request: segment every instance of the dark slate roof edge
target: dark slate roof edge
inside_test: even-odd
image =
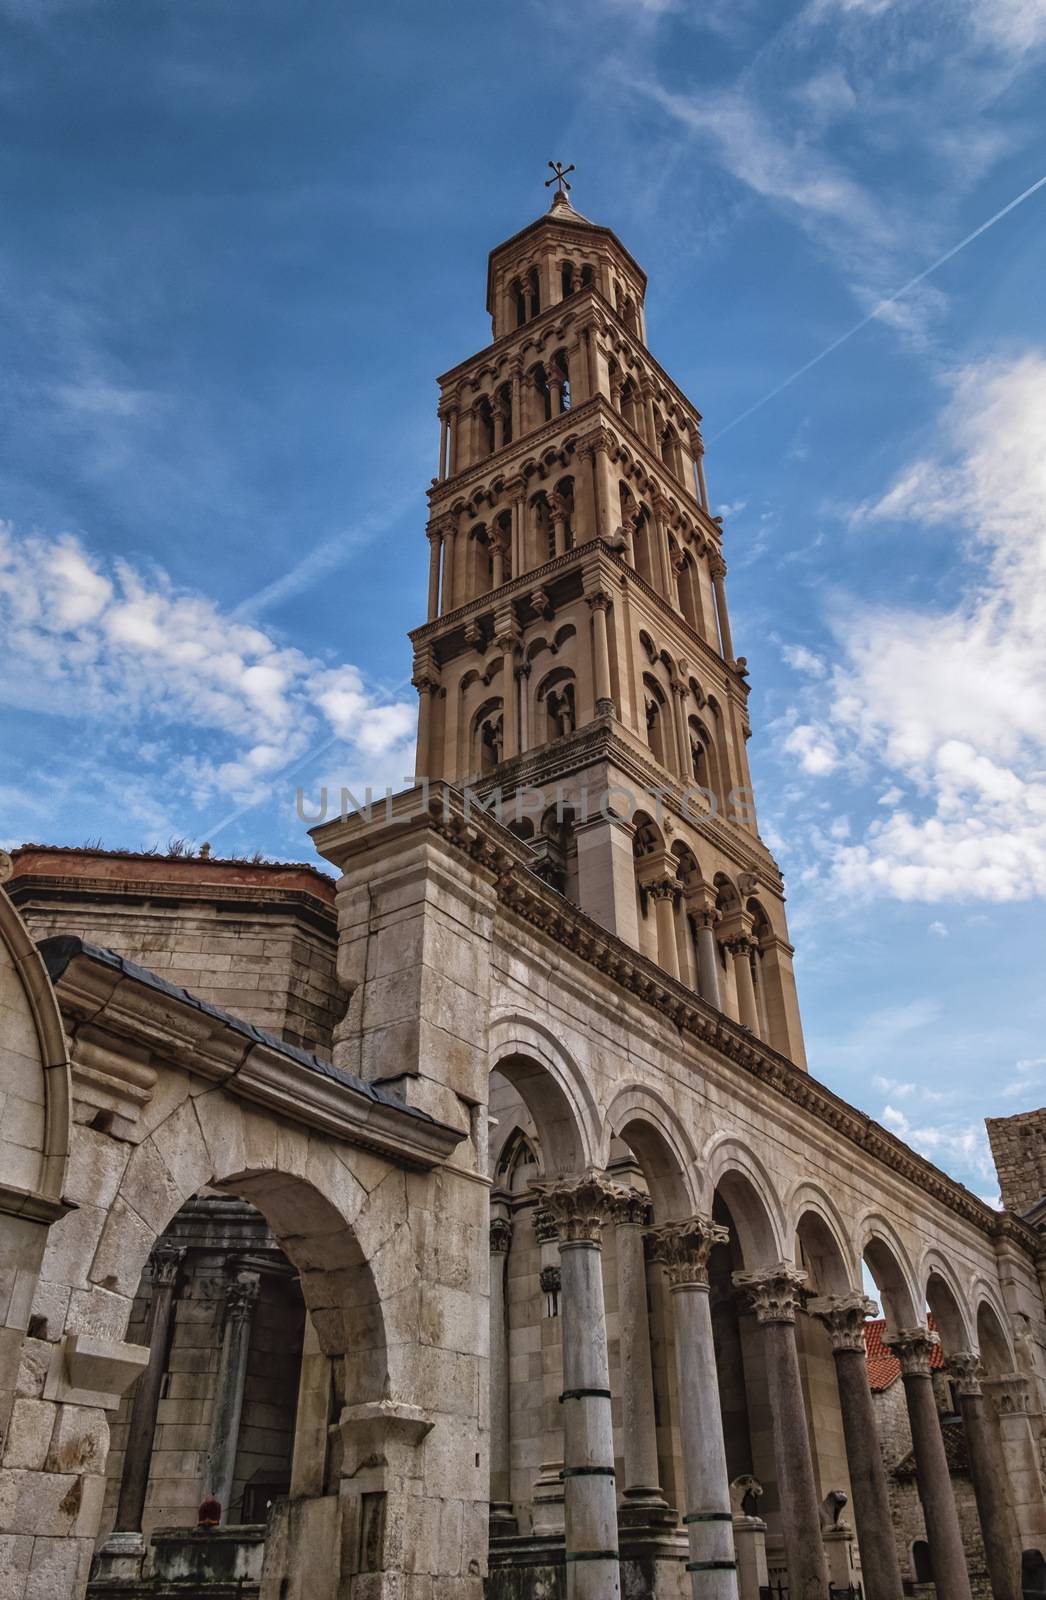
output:
[[[81,955],[213,1018],[223,1026],[256,1044],[261,1044],[319,1074],[339,1083],[364,1097],[414,1119],[455,1134],[460,1141],[464,1135],[419,1108],[406,1106],[387,1091],[368,1083],[304,1049],[290,1044],[215,1006],[189,991],[173,984],[127,958],[74,935],[59,935],[40,941],[39,949],[52,983],[57,984],[73,960]]]

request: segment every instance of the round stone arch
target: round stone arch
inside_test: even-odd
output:
[[[607,1110],[600,1153],[600,1166],[608,1163],[611,1137],[617,1137],[630,1148],[642,1167],[659,1221],[681,1220],[697,1211],[697,1196],[694,1178],[697,1168],[697,1153],[689,1134],[675,1110],[663,1095],[643,1085],[628,1085],[619,1090]]]
[[[45,1200],[59,1202],[63,1195],[70,1144],[71,1116],[71,1073],[65,1034],[57,999],[41,955],[13,904],[0,886],[0,1017],[2,1021],[4,1086],[10,1099],[0,1137],[5,1173],[14,1174],[15,1185]],[[11,874],[11,857],[0,850],[0,885]]]
[[[784,1213],[772,1179],[764,1166],[745,1143],[730,1133],[713,1136],[700,1157],[701,1187],[701,1210],[711,1215],[716,1194],[720,1195],[732,1217],[745,1270],[750,1271],[791,1259],[791,1240],[786,1231]]]
[[[109,1337],[123,1338],[133,1298],[153,1245],[182,1206],[202,1189],[214,1186],[246,1200],[264,1215],[282,1250],[301,1274],[302,1292],[321,1348],[327,1356],[352,1355],[352,1401],[380,1400],[384,1392],[408,1401],[411,1366],[406,1346],[411,1334],[394,1328],[388,1316],[389,1303],[418,1273],[407,1218],[404,1172],[380,1158],[238,1103],[218,1088],[182,1100],[135,1149],[120,1180],[87,1275],[96,1297],[109,1309]]]
[[[798,1179],[785,1201],[785,1212],[790,1221],[791,1237],[799,1239],[812,1268],[811,1275],[819,1294],[844,1294],[853,1292],[861,1286],[860,1264],[851,1243],[852,1229],[847,1226],[832,1199],[821,1186],[807,1179]]]
[[[957,1274],[942,1252],[936,1247],[930,1247],[923,1255],[920,1265],[919,1278],[926,1304],[934,1317],[937,1331],[946,1354],[953,1354],[959,1350],[975,1350],[977,1343],[972,1311]]]
[[[877,1212],[866,1212],[861,1219],[855,1234],[861,1243],[861,1259],[868,1264],[879,1294],[883,1315],[891,1332],[920,1325],[924,1322],[923,1300],[916,1287],[918,1280],[907,1251],[892,1225]]]
[[[513,1012],[494,1016],[488,1034],[488,1057],[492,1071],[497,1070],[518,1091],[535,1123],[548,1176],[576,1174],[597,1165],[600,1148],[600,1118],[596,1101],[577,1063],[551,1031],[531,1018]]]
[[[983,1278],[974,1282],[972,1291],[977,1337],[977,1347],[986,1373],[993,1378],[1008,1375],[1019,1369],[1012,1338],[1009,1334],[1005,1312],[997,1295]]]

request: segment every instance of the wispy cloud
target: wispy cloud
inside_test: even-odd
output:
[[[888,816],[871,823],[861,839],[823,846],[832,876],[839,891],[935,902],[957,899],[1016,900],[1046,893],[1046,451],[1046,353],[1036,352],[961,368],[950,376],[951,396],[940,422],[941,451],[912,460],[882,495],[857,509],[853,521],[863,527],[896,522],[961,530],[969,563],[965,596],[949,611],[841,605],[834,623],[840,662],[822,691],[821,714],[784,736],[783,748],[813,774],[833,772],[846,753],[855,753],[894,783],[881,799]]]

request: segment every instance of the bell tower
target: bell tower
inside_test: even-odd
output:
[[[577,212],[558,166],[550,209],[490,253],[486,289],[493,341],[439,378],[440,466],[430,489],[428,621],[411,633],[420,703],[417,774],[470,789],[533,847],[535,870],[590,916],[792,1060],[805,1065],[780,872],[758,833],[746,750],[748,685],[744,657],[735,657],[728,618],[720,521],[709,512],[699,412],[650,352],[646,340],[646,274],[612,231]]]

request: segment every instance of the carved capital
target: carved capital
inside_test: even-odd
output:
[[[582,1244],[600,1245],[603,1225],[610,1219],[613,1204],[622,1192],[619,1186],[613,1184],[594,1169],[578,1177],[546,1181],[534,1186],[543,1204],[554,1215],[561,1245]]]
[[[875,1301],[856,1291],[849,1294],[820,1296],[810,1301],[807,1310],[825,1325],[830,1337],[833,1351],[858,1351],[864,1355],[866,1349],[864,1327],[866,1319],[878,1316],[878,1307]]]
[[[599,590],[586,596],[586,602],[592,611],[600,611],[607,613],[612,607],[612,601],[610,597],[605,591]]]
[[[709,554],[709,568],[713,580],[721,580],[725,578],[727,571],[726,563],[718,552],[714,552]]]
[[[685,1220],[666,1224],[649,1229],[648,1236],[653,1259],[666,1268],[671,1288],[708,1287],[708,1262],[714,1246],[729,1242],[729,1229],[703,1216],[695,1216]]]
[[[952,1352],[947,1361],[947,1371],[955,1386],[956,1391],[960,1396],[977,1397],[983,1393],[982,1386],[984,1371],[978,1352],[970,1350]]]
[[[921,1376],[930,1377],[933,1352],[939,1344],[939,1336],[926,1327],[908,1328],[885,1333],[882,1340],[893,1352],[899,1361],[903,1376]]]
[[[489,1225],[489,1249],[491,1254],[507,1254],[510,1247],[513,1230],[513,1225],[510,1219],[503,1217],[492,1216]]]
[[[612,1202],[611,1209],[613,1221],[618,1225],[628,1225],[645,1226],[651,1221],[652,1209],[649,1196],[634,1188],[621,1189],[617,1198]]]
[[[646,882],[643,886],[651,897],[655,900],[673,900],[679,887],[677,879],[665,878],[659,878]]]
[[[535,1238],[538,1244],[552,1244],[558,1241],[559,1233],[557,1221],[552,1211],[546,1205],[539,1205],[534,1212],[533,1223]]]
[[[173,1288],[176,1284],[183,1260],[186,1254],[185,1248],[162,1246],[153,1251],[147,1263],[145,1275],[154,1288]]]
[[[256,1274],[241,1274],[227,1285],[225,1292],[225,1314],[228,1319],[247,1320],[252,1316],[260,1294],[260,1277]]]
[[[541,1269],[539,1276],[539,1284],[541,1291],[547,1295],[559,1294],[561,1287],[561,1271],[558,1265],[549,1265]]]
[[[745,1299],[761,1325],[772,1323],[794,1323],[809,1294],[807,1274],[789,1263],[783,1262],[758,1272],[734,1272],[732,1279],[734,1286]]]

